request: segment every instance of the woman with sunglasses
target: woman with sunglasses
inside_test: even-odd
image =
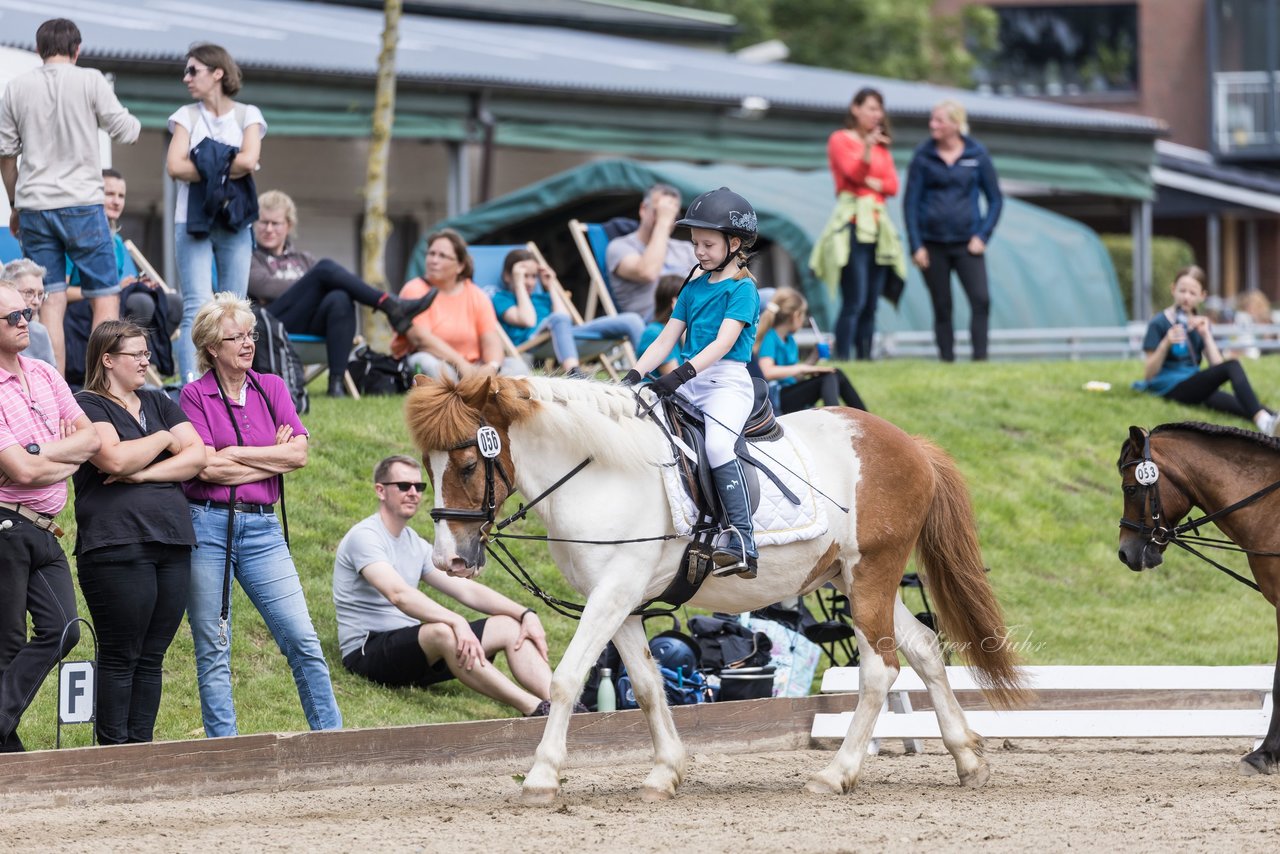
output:
[[[305,466],[308,458],[307,432],[300,421],[283,379],[251,371],[258,332],[248,301],[224,291],[198,311],[191,332],[203,377],[183,387],[181,405],[206,449],[206,465],[196,477],[183,484],[198,545],[193,555],[188,615],[194,642],[203,721],[207,737],[238,735],[231,685],[230,591],[233,577],[259,612],[291,668],[308,725],[312,730],[341,728],[342,721],[330,680],[330,675],[274,505],[283,500],[283,475]]]
[[[168,118],[168,130],[172,135],[166,159],[167,173],[177,181],[175,212],[175,249],[184,307],[177,352],[181,380],[185,383],[194,379],[198,364],[190,333],[196,312],[214,296],[213,270],[216,265],[218,291],[229,291],[242,298],[247,293],[252,247],[251,223],[257,219],[256,193],[251,176],[258,167],[261,141],[268,127],[259,108],[232,100],[243,84],[240,69],[229,53],[220,46],[204,43],[191,46],[182,79],[195,103],[180,108]],[[232,148],[234,154],[225,177],[242,204],[225,205],[213,219],[204,212],[203,201],[206,178],[197,164],[205,161],[198,151],[206,140]],[[204,146],[206,155],[217,146]]]
[[[164,392],[142,390],[150,357],[145,330],[131,322],[111,319],[94,328],[88,340],[85,385],[76,398],[98,434],[101,449],[73,474],[77,536],[75,546],[79,581],[97,632],[99,661],[96,718],[98,741],[103,744],[151,742],[161,697],[163,661],[186,607],[194,533],[180,484],[205,468],[205,447],[184,413]]]

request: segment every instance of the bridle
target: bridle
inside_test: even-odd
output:
[[[1146,524],[1141,518],[1137,521],[1122,517],[1119,523],[1121,527],[1137,532],[1138,536],[1147,543],[1163,547],[1174,541],[1182,529],[1186,529],[1186,524],[1171,529],[1162,524],[1163,512],[1158,485],[1160,473],[1151,455],[1150,434],[1146,433],[1144,437],[1142,456],[1121,465],[1121,472],[1131,466],[1135,467],[1134,477],[1139,489],[1145,490],[1143,505],[1152,524]]]
[[[1141,458],[1120,465],[1121,471],[1131,466],[1135,466],[1135,478],[1139,488],[1146,490],[1143,506],[1147,509],[1151,524],[1122,517],[1119,524],[1123,528],[1135,531],[1144,542],[1162,547],[1172,544],[1199,558],[1238,581],[1260,592],[1258,585],[1193,548],[1190,544],[1264,557],[1280,557],[1280,552],[1256,551],[1239,546],[1229,540],[1200,536],[1196,532],[1202,527],[1259,500],[1280,488],[1280,479],[1221,509],[1171,527],[1163,525],[1163,510],[1160,499],[1158,484],[1160,472],[1151,455],[1151,433],[1145,433]]]
[[[509,493],[513,491],[513,484],[505,468],[499,459],[502,448],[501,438],[496,429],[482,422],[475,436],[444,449],[449,452],[475,447],[483,460],[485,477],[484,498],[481,507],[474,509],[434,507],[430,510],[430,518],[437,524],[443,521],[452,521],[468,523],[481,522],[481,538],[487,545],[490,530],[494,524],[499,503],[496,498],[496,487],[495,470]]]

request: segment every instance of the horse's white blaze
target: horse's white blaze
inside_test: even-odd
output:
[[[435,525],[432,561],[435,568],[446,572],[450,569],[452,560],[458,556],[456,542],[448,522],[440,522]],[[448,461],[448,454],[444,451],[431,451],[427,455],[432,476],[433,507],[439,509],[445,507],[442,484]]]

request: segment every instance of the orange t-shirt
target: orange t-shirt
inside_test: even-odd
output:
[[[451,294],[440,293],[427,311],[417,314],[413,325],[421,327],[442,340],[470,362],[478,363],[481,358],[480,336],[497,328],[497,318],[490,298],[469,279],[462,288]],[[423,278],[418,277],[405,284],[398,296],[403,300],[411,300],[425,295],[430,287]],[[397,334],[392,343],[392,353],[397,358],[403,358],[412,349],[407,337]]]

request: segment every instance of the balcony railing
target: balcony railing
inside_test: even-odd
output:
[[[1280,71],[1233,71],[1215,73],[1213,77],[1215,140],[1219,154],[1267,153],[1273,151],[1280,154],[1280,127],[1277,123],[1280,118]]]

